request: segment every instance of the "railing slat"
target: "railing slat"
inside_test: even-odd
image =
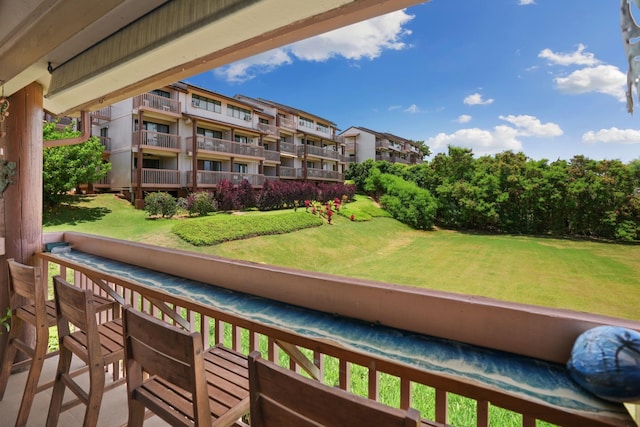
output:
[[[489,402],[485,400],[482,401],[477,401],[477,421],[476,423],[477,427],[489,427]]]
[[[435,414],[436,422],[446,424],[448,416],[448,401],[447,392],[440,389],[436,389],[436,399],[435,410],[436,408]]]

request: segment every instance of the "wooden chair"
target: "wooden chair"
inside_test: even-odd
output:
[[[259,352],[255,351],[249,355],[250,409],[252,427],[283,427],[356,426],[415,427],[421,425],[420,413],[412,408],[405,410],[390,407],[369,399],[354,395],[344,390],[331,387],[262,359]]]
[[[0,401],[3,398],[12,368],[20,368],[30,363],[29,371],[15,425],[20,426],[26,425],[32,404],[36,394],[52,386],[52,383],[38,385],[44,361],[46,357],[49,339],[49,328],[56,325],[55,302],[47,299],[47,282],[41,278],[40,269],[19,263],[12,259],[7,259],[10,297],[9,305],[12,312],[8,342],[0,364]],[[35,329],[35,344],[31,345],[21,339],[25,325],[32,325]],[[96,295],[96,301],[99,305],[99,311],[114,309],[117,304],[113,301]],[[30,358],[14,366],[13,362],[19,350]]]
[[[202,338],[199,332],[189,332],[128,307],[124,312],[125,355],[129,413],[128,426],[142,426],[146,408],[173,426],[230,426],[249,411],[249,388],[247,362],[247,357],[221,346],[216,346],[207,351],[203,351]]]
[[[115,364],[124,359],[124,350],[122,332],[122,318],[98,324],[96,317],[96,301],[92,291],[81,289],[70,284],[59,276],[53,278],[60,352],[58,364],[47,421],[47,427],[57,426],[60,412],[76,405],[78,400],[62,404],[66,387],[68,387],[86,407],[83,426],[87,427],[97,425],[103,392],[123,383],[124,379],[116,380],[105,386],[105,370],[108,365]],[[71,359],[74,354],[88,366],[89,376],[89,389],[88,393],[75,381],[70,371]],[[70,328],[70,324],[74,326],[74,332]]]

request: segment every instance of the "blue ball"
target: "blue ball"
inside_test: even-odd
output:
[[[630,402],[640,400],[640,332],[620,327],[608,326],[601,326],[586,331],[578,337],[573,347],[570,359],[567,364],[568,371],[573,380],[592,393],[604,399],[617,402]]]

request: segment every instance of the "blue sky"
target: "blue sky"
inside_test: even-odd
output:
[[[351,126],[361,126],[415,140],[424,140],[434,153],[446,152],[448,144],[472,148],[476,155],[493,154],[506,150],[521,151],[533,159],[569,159],[580,153],[592,159],[619,159],[625,162],[640,158],[640,105],[635,116],[627,113],[625,99],[627,65],[620,31],[619,2],[612,0],[433,0],[428,2],[287,46],[186,79],[190,83],[230,96],[238,94],[268,99],[313,113],[334,122],[341,131]]]

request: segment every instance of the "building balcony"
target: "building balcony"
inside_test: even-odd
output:
[[[302,169],[291,167],[280,166],[280,178],[283,179],[301,179],[302,177]]]
[[[229,157],[240,157],[256,159],[264,159],[264,148],[258,145],[241,143],[228,140],[202,136],[198,136],[196,141],[197,141],[198,152],[204,154],[223,154]],[[187,151],[191,152],[193,145],[193,137],[186,137]]]
[[[181,104],[179,101],[150,93],[145,93],[133,98],[133,107],[134,109],[150,111],[174,117],[182,117]]]
[[[316,168],[307,168],[307,179],[315,180],[338,181],[343,182],[344,178],[342,173],[336,171],[332,171]]]
[[[243,180],[247,180],[252,186],[258,188],[264,185],[265,176],[261,174],[254,174],[234,172],[208,171],[199,170],[197,173],[197,187],[210,188],[217,186],[221,181],[226,180],[230,182],[234,185],[239,185]],[[186,171],[186,178],[187,186],[193,186],[193,175],[192,171]]]
[[[104,152],[108,154],[111,150],[111,138],[106,136],[97,136],[97,137],[100,141],[100,142],[104,149]]]
[[[134,131],[132,135],[132,143],[134,150],[138,147],[138,140],[140,147],[146,151],[151,151],[160,153],[165,152],[173,153],[180,152],[180,136],[178,135],[177,135],[144,130],[140,131]]]
[[[92,122],[92,124],[98,124],[104,121],[110,121],[112,116],[111,115],[111,106],[107,106],[92,112],[91,111],[90,115]]]
[[[278,124],[280,128],[282,128],[293,131],[297,130],[296,120],[292,117],[279,117],[278,120]]]
[[[203,331],[204,348],[220,343],[244,354],[257,350],[274,363],[285,360],[288,368],[324,382],[328,365],[335,366],[339,375],[330,384],[353,393],[350,385],[357,380],[368,399],[379,400],[381,387],[394,392],[398,399],[384,403],[402,408],[419,407],[423,416],[444,424],[462,408],[451,404],[453,394],[468,400],[472,413],[469,426],[488,427],[493,409],[511,411],[517,423],[525,427],[536,426],[539,420],[563,426],[635,426],[629,411],[637,408],[603,401],[587,393],[570,380],[564,366],[576,337],[584,330],[606,323],[640,330],[640,322],[473,297],[245,262],[76,233],[66,232],[45,235],[45,241],[67,241],[73,249],[68,254],[37,253],[45,278],[49,272],[105,295],[105,286],[126,303],[169,321],[185,324],[192,330]],[[105,393],[99,424],[107,427],[124,425],[126,418],[126,388],[122,387]],[[21,372],[10,377],[10,392],[0,404],[3,419],[10,425],[18,409],[19,395],[25,375]],[[38,393],[30,418],[32,425],[44,425],[50,392]],[[50,374],[55,354],[44,366]],[[156,417],[149,418],[149,425],[159,425]]]
[[[293,143],[284,142],[280,142],[280,152],[286,154],[290,154],[294,156],[297,156],[297,152],[296,145]]]
[[[276,126],[263,123],[258,123],[257,125],[257,129],[266,135],[278,138],[280,134],[279,128]]]
[[[109,189],[111,186],[111,176],[112,172],[110,171],[109,171],[106,176],[101,179],[98,181],[93,183],[94,188],[105,189]]]
[[[306,154],[307,158],[310,157],[321,158],[340,161],[341,159],[341,155],[339,151],[327,147],[323,148],[307,144],[305,145],[301,145],[297,147],[297,154],[300,158],[305,156],[305,147],[306,149]]]
[[[142,171],[141,186],[151,188],[164,188],[168,189],[179,188],[181,187],[180,176],[180,171],[178,170],[163,169],[143,168]],[[138,175],[136,169],[132,169],[131,176],[131,184],[137,186],[138,182]]]
[[[280,153],[276,151],[270,150],[264,150],[264,157],[266,161],[278,163],[280,162]]]

